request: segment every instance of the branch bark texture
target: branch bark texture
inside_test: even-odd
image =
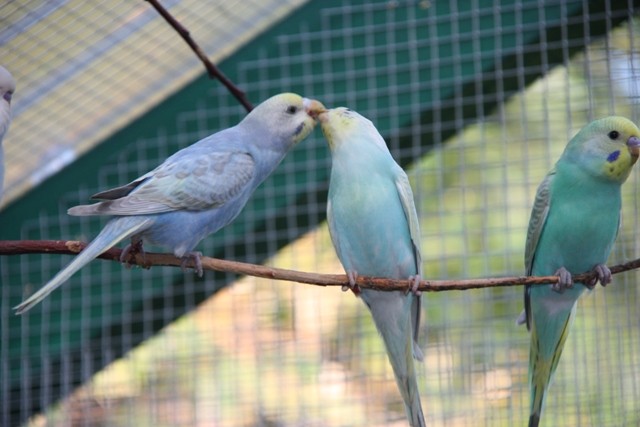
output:
[[[202,265],[204,270],[227,272],[257,277],[321,286],[348,286],[347,276],[343,274],[324,274],[304,272],[213,258],[202,256]],[[425,292],[433,292],[528,285],[557,283],[558,276],[511,276],[503,277],[456,280],[421,280],[418,290]],[[27,254],[76,254],[86,247],[86,243],[75,241],[51,240],[47,241],[33,240],[23,240],[21,241],[0,241],[0,256]],[[143,256],[137,253],[128,263],[146,268],[153,266],[166,266],[181,267],[182,260],[172,254],[160,253],[147,253]],[[360,276],[357,280],[357,286],[384,291],[408,290],[413,283],[408,280],[400,280]],[[628,262],[610,267],[612,275],[640,268],[640,258]],[[112,248],[99,256],[99,258],[119,262],[122,249]],[[582,282],[594,277],[594,272],[573,275],[574,282]],[[193,267],[192,263],[186,266]]]

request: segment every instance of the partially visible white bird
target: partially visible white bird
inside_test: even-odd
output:
[[[123,253],[124,257],[130,248],[141,245],[143,241],[171,249],[175,256],[184,260],[194,259],[198,273],[203,275],[199,252],[191,252],[203,238],[227,225],[235,219],[257,187],[272,173],[291,148],[310,134],[316,123],[315,118],[325,107],[319,102],[288,92],[270,98],[259,105],[235,126],[221,131],[175,153],[155,169],[126,185],[96,194],[92,198],[104,200],[96,204],[72,207],[68,212],[75,216],[108,215],[116,217],[108,222],[98,236],[68,265],[38,291],[16,307],[17,314],[23,314],[44,298],[90,261],[123,240],[130,238],[132,243]]]
[[[0,202],[3,195],[4,167],[4,157],[2,141],[9,128],[11,120],[11,100],[16,86],[14,78],[8,70],[1,66],[0,67]]]

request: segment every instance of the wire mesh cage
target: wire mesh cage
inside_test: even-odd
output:
[[[569,140],[585,123],[614,113],[638,122],[639,43],[636,1],[496,1],[339,1],[287,3],[291,10],[275,17],[264,32],[231,54],[219,65],[255,103],[287,90],[318,99],[329,107],[346,106],[371,119],[409,176],[420,220],[425,279],[455,279],[522,275],[526,230],[536,189]],[[1,425],[121,426],[318,426],[407,425],[403,405],[382,343],[364,303],[337,288],[325,288],[207,271],[202,279],[174,268],[126,269],[116,263],[95,260],[26,316],[14,317],[11,307],[40,287],[70,260],[65,256],[42,254],[1,257],[0,414]],[[523,287],[425,293],[419,342],[426,357],[415,365],[428,426],[501,426],[526,425],[530,395],[527,384],[529,333],[515,322],[523,307]],[[188,60],[173,93],[146,104],[145,114],[128,107],[129,120],[57,174],[19,196],[0,213],[1,239],[68,239],[89,241],[107,220],[67,216],[68,207],[86,203],[92,193],[126,183],[154,168],[173,152],[240,120],[245,112],[224,88],[191,70]],[[636,271],[615,275],[613,284],[582,297],[546,406],[544,425],[581,426],[640,425],[640,306]],[[330,157],[322,133],[318,130],[295,148],[256,193],[235,222],[198,245],[205,255],[319,273],[342,273],[325,224]],[[638,257],[638,174],[634,171],[623,188],[623,221],[609,264]],[[20,119],[30,106],[18,108],[6,145],[21,144],[11,134],[43,136],[43,123]],[[59,23],[70,43],[82,50],[76,25],[86,16],[80,12]],[[138,37],[143,49],[158,56],[171,55],[185,46],[154,44],[154,38]],[[178,37],[149,16],[156,36]],[[104,76],[94,73],[82,83],[89,94]],[[125,79],[127,63],[141,61],[135,55],[122,58],[117,68]],[[19,106],[20,82],[38,78],[14,72],[19,83],[14,105]],[[22,2],[21,12],[41,8],[40,2]],[[201,11],[218,9],[216,2],[203,3]],[[182,23],[189,28],[196,18],[186,14]],[[9,45],[11,56],[20,54],[19,46]]]

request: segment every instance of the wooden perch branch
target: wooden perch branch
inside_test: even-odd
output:
[[[189,46],[204,65],[211,79],[218,79],[243,106],[249,113],[254,107],[247,98],[245,93],[239,88],[216,67],[208,58],[204,52],[191,36],[189,31],[162,6],[158,0],[146,0],[151,4],[166,21],[170,24]]]
[[[349,284],[346,275],[310,273],[218,259],[206,257],[202,257],[202,265],[205,270],[228,272],[250,276],[302,283],[319,286],[341,286]],[[555,283],[559,280],[557,276],[541,276],[537,277],[517,276],[510,277],[456,280],[421,280],[418,290],[430,292],[498,287],[515,286],[530,284],[544,284]],[[53,254],[77,254],[88,244],[77,241],[50,241],[24,240],[22,241],[0,241],[0,255],[12,255],[42,253]],[[407,290],[412,282],[408,280],[400,280],[366,277],[362,276],[357,278],[357,284],[362,288],[368,288],[385,291],[400,290]],[[153,266],[173,266],[180,267],[182,261],[171,254],[155,253],[146,253],[144,258],[139,254],[129,263],[146,268]],[[622,272],[640,268],[640,258],[629,262],[610,267],[612,274],[617,274]],[[113,248],[99,256],[99,258],[116,261],[120,259],[121,249]],[[575,282],[583,282],[593,277],[595,273],[585,273],[573,276]],[[188,266],[192,267],[191,262]]]

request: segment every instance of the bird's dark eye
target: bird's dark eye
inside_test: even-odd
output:
[[[289,114],[295,114],[298,110],[299,109],[295,106],[291,105],[287,107],[286,112]]]
[[[608,135],[610,139],[615,140],[619,137],[619,132],[614,130],[614,131],[609,132]]]

